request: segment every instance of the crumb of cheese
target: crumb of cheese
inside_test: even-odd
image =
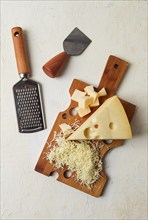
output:
[[[99,156],[99,149],[103,142],[99,141],[66,141],[64,135],[61,133],[56,133],[54,139],[54,144],[50,151],[47,155],[47,159],[51,162],[49,163],[55,163],[56,168],[61,168],[65,166],[66,165],[71,171],[76,173],[76,180],[83,184],[89,186],[95,182],[100,178],[100,174],[99,173],[102,169],[102,162]]]

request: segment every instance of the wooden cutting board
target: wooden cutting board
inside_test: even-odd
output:
[[[35,170],[36,171],[49,177],[55,170],[58,174],[57,180],[84,192],[96,197],[100,196],[107,181],[107,178],[103,169],[101,172],[101,176],[99,180],[95,184],[94,182],[93,188],[89,189],[87,186],[81,185],[75,181],[75,174],[68,178],[65,174],[68,169],[67,169],[66,165],[64,169],[57,169],[51,164],[49,162],[44,156],[49,152],[49,144],[52,140],[54,136],[54,131],[61,131],[59,125],[63,123],[71,124],[75,122],[78,118],[80,126],[97,108],[91,108],[92,112],[88,115],[82,118],[77,115],[73,115],[73,110],[77,105],[77,103],[71,100],[69,107],[64,111],[59,113],[50,133],[41,154],[36,165]],[[104,87],[106,90],[108,95],[104,97],[100,97],[99,101],[101,104],[108,98],[116,94],[116,90],[117,90],[122,79],[126,71],[128,66],[127,62],[116,57],[111,55],[109,57],[101,79],[98,88],[94,88],[97,91]],[[124,141],[122,140],[114,140],[109,144],[104,139],[104,144],[102,148],[100,148],[100,155],[103,161],[104,156],[109,150],[122,145]],[[136,106],[121,99],[120,99],[122,103],[127,115],[129,120],[131,121],[135,110]],[[69,90],[70,96],[72,95],[75,89],[82,90],[88,85],[80,80],[74,79]]]

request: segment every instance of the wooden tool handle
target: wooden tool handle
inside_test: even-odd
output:
[[[28,64],[26,53],[24,45],[23,36],[23,32],[21,28],[19,27],[15,27],[10,31],[12,31],[12,35],[14,47],[16,60],[17,64],[18,72],[19,74],[24,73],[26,74],[29,73],[29,69]]]
[[[65,52],[61,52],[50,60],[42,67],[44,72],[50,77],[52,78],[56,77],[56,76],[61,70],[65,63],[69,57],[69,55]]]
[[[109,57],[106,65],[98,88],[100,89],[104,87],[109,95],[110,96],[114,95],[115,94],[117,89],[118,89],[119,85],[120,84],[123,77],[128,66],[128,62],[124,61],[119,58],[112,55],[109,56]]]

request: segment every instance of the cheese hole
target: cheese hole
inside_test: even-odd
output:
[[[110,139],[106,140],[103,140],[104,143],[108,145],[112,143],[114,141]]]
[[[89,127],[85,129],[84,132],[84,136],[87,138],[92,138],[94,133],[94,129],[93,129]]]
[[[112,121],[109,125],[109,127],[111,130],[115,129],[115,125]]]
[[[67,119],[67,114],[65,112],[62,116],[63,119]]]
[[[50,176],[55,177],[53,178],[58,179],[59,175],[58,172],[54,171],[50,173]]]
[[[69,112],[71,116],[75,116],[77,114],[77,110],[75,108],[71,108],[69,111]]]
[[[99,127],[97,123],[96,125],[95,123],[94,128],[98,128]]]
[[[66,170],[63,175],[64,175],[64,177],[68,179],[69,178],[71,177],[72,173],[70,170]]]

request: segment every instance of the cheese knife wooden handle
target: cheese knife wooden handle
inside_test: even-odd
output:
[[[13,29],[12,27],[11,33],[12,31],[12,36],[14,47],[15,54],[17,66],[18,72],[20,74],[25,74],[23,73],[28,74],[29,72],[29,67],[27,58],[24,44],[23,35],[23,31],[21,27],[14,27]]]
[[[46,63],[44,64],[42,68],[45,73],[50,77],[52,78],[56,77],[57,73],[58,75],[59,73],[63,67],[70,56],[71,55],[69,55],[65,52],[61,52]]]

